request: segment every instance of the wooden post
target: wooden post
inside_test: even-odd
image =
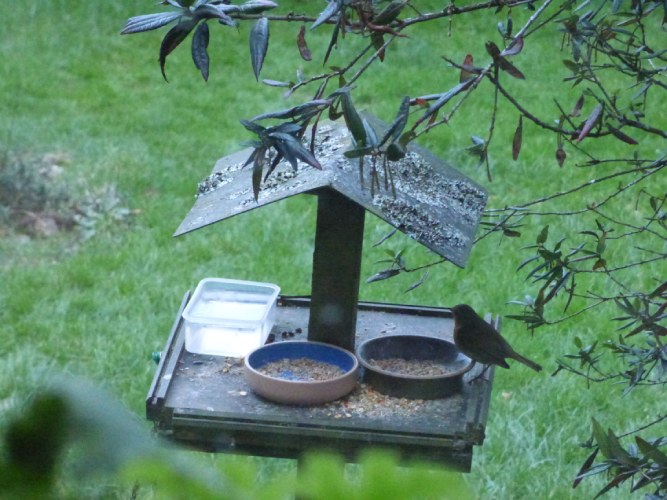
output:
[[[364,226],[365,209],[334,190],[325,189],[318,193],[318,206],[314,253],[313,258],[312,293],[308,335],[308,339],[335,345],[354,352]]]

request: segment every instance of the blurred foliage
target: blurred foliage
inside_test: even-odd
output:
[[[337,498],[368,500],[391,498],[414,499],[460,499],[472,498],[460,474],[430,469],[423,465],[399,466],[399,458],[387,452],[371,451],[360,457],[359,464],[351,474],[346,470],[344,461],[337,456],[328,454],[312,454],[305,457],[300,465],[298,476],[279,474],[264,482],[257,482],[258,466],[248,460],[226,464],[221,476],[218,470],[204,465],[192,454],[184,453],[150,435],[140,421],[105,392],[79,379],[56,377],[52,385],[37,391],[22,411],[9,424],[3,438],[4,453],[0,462],[0,488],[2,498],[31,498],[35,499],[82,498],[86,483],[91,480],[99,484],[111,477],[120,496],[135,498],[144,496],[171,499],[198,499],[270,500],[293,498],[295,490],[300,497],[315,500]]]

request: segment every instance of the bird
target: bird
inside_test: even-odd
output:
[[[466,304],[460,304],[451,308],[454,319],[454,343],[460,351],[474,361],[487,365],[483,372],[491,365],[496,365],[505,368],[511,368],[505,358],[513,359],[538,372],[543,369],[540,365],[516,352],[498,331],[477,314],[473,308]]]

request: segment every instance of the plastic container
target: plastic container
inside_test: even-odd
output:
[[[207,278],[200,281],[192,297],[183,312],[186,350],[192,353],[236,357],[242,357],[264,344],[275,321],[275,313],[276,301],[280,288],[274,284],[216,278]]]

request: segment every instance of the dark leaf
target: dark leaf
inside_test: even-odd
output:
[[[399,142],[393,142],[387,147],[386,152],[386,158],[391,161],[398,161],[405,157],[406,153],[406,148]]]
[[[620,130],[611,126],[611,125],[607,124],[608,130],[618,139],[628,144],[632,145],[636,145],[639,143],[635,139],[629,136]]]
[[[439,95],[439,97],[428,109],[417,121],[417,124],[420,124],[435,113],[446,104],[450,100],[461,92],[468,89],[472,83],[472,80],[468,80],[458,84],[454,87],[448,91],[444,93]]]
[[[334,27],[329,44],[326,51],[323,63],[324,65],[328,61],[329,57],[334,46],[337,46],[337,41],[340,30],[340,25],[338,22]]]
[[[547,241],[549,229],[549,225],[545,225],[542,229],[536,240],[537,245],[542,245]]]
[[[587,119],[582,129],[577,138],[577,142],[582,141],[590,132],[600,119],[602,112],[603,108],[603,104],[598,104],[593,110]]]
[[[406,96],[401,103],[396,117],[383,136],[379,143],[380,148],[388,141],[394,142],[399,138],[403,131],[407,122],[409,116],[410,98]]]
[[[259,79],[259,75],[268,49],[269,39],[269,22],[267,18],[261,17],[254,25],[250,34],[250,50],[252,66],[254,74],[257,80]]]
[[[371,246],[376,247],[383,243],[395,234],[399,230],[395,228],[385,235]]]
[[[305,37],[305,25],[302,25],[298,34],[297,39],[297,44],[301,57],[306,61],[312,60],[312,55],[310,50],[308,47]]]
[[[248,120],[240,120],[241,124],[248,130],[256,134],[261,136],[263,132],[265,132],[266,128],[252,121]]]
[[[559,167],[562,167],[567,156],[567,155],[565,151],[562,147],[559,147],[556,152],[556,157]]]
[[[259,193],[261,185],[262,173],[263,167],[265,163],[266,157],[266,148],[262,147],[255,150],[253,154],[254,162],[253,166],[252,179],[253,192],[256,202],[258,199]]]
[[[605,433],[603,429],[599,423],[595,418],[592,418],[592,424],[593,436],[601,452],[605,458],[610,459],[614,459],[614,454],[612,450],[612,445],[609,440],[607,433]]]
[[[162,13],[142,15],[130,18],[126,23],[120,34],[129,34],[147,31],[157,29],[168,24],[182,16],[182,12],[166,12]]]
[[[287,109],[275,112],[264,113],[253,118],[251,121],[258,121],[264,119],[272,118],[281,119],[296,118],[313,112],[317,112],[323,109],[331,103],[331,99],[319,99],[317,100],[309,101],[300,105]]]
[[[387,279],[397,275],[400,273],[400,270],[395,268],[391,268],[386,270],[381,271],[370,277],[366,281],[366,283],[370,283]]]
[[[165,72],[165,64],[167,56],[179,45],[182,43],[198,22],[194,20],[187,20],[181,22],[172,28],[165,36],[161,44],[159,56],[159,61],[163,78],[167,80]]]
[[[515,78],[520,79],[526,79],[523,73],[511,63],[503,57],[499,57],[496,61],[497,65],[504,71],[508,73]]]
[[[415,289],[423,284],[427,279],[429,274],[427,270],[424,274],[418,281],[410,285],[403,293],[407,293]]]
[[[322,11],[316,20],[313,24],[310,29],[312,30],[327,21],[335,15],[340,11],[343,5],[343,0],[329,0],[328,4],[324,11]]]
[[[317,169],[322,169],[321,165],[312,153],[308,149],[304,147],[302,143],[292,135],[280,132],[273,132],[268,135],[276,141],[275,147],[292,165],[295,170],[297,166],[296,161],[297,159],[302,161]]]
[[[220,4],[221,5],[204,4],[195,9],[194,13],[195,19],[199,20],[204,19],[218,19],[219,24],[235,27],[237,24],[227,13],[238,11],[238,6],[234,5]]]
[[[192,40],[192,56],[194,64],[200,71],[205,81],[208,81],[209,71],[209,56],[207,50],[209,42],[209,30],[207,22],[202,22],[195,31]]]
[[[599,448],[596,448],[587,458],[582,466],[579,471],[573,483],[572,488],[576,488],[584,477],[583,474],[589,471],[599,451]]]
[[[521,236],[521,232],[507,228],[503,229],[503,235],[507,237],[519,237]]]
[[[467,54],[465,57],[463,62],[459,80],[461,84],[462,83],[472,79],[475,75],[473,63],[473,57],[471,54]]]
[[[519,122],[515,131],[512,144],[512,154],[513,160],[517,160],[519,156],[522,144],[522,115],[520,115]]]
[[[524,46],[524,41],[523,37],[516,37],[513,41],[508,48],[502,51],[500,55],[505,56],[509,56],[518,55],[522,50]]]
[[[371,42],[376,51],[380,51],[378,55],[381,62],[383,62],[385,57],[385,52],[382,48],[384,45],[384,37],[382,33],[375,31],[371,33]]]
[[[355,148],[345,151],[344,154],[345,157],[351,159],[358,158],[363,156],[368,155],[373,152],[373,148],[369,146],[364,146],[366,147]]]
[[[657,464],[663,467],[667,467],[667,455],[660,450],[656,445],[645,440],[638,436],[635,436],[635,440],[640,450],[644,455],[646,457],[652,460]]]
[[[391,23],[396,19],[407,2],[403,0],[394,0],[386,6],[383,10],[376,14],[373,18],[373,24],[378,25],[386,25]]]
[[[579,116],[585,101],[583,93],[577,101],[575,105],[575,106],[570,114],[570,116],[575,117]]]

